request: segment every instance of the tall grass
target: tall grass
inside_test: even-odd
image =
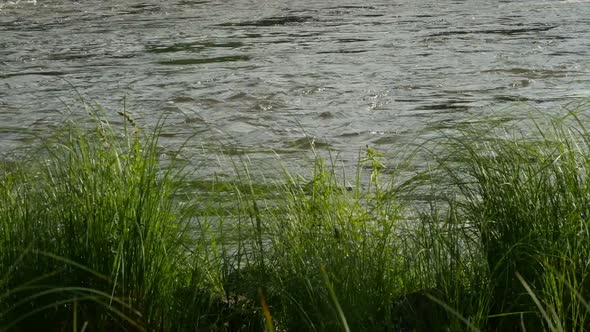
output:
[[[395,238],[393,231],[399,218],[399,211],[393,200],[380,197],[377,189],[364,193],[358,185],[353,188],[347,187],[336,175],[335,169],[318,158],[311,179],[302,180],[287,174],[287,182],[277,188],[274,201],[276,205],[270,212],[257,214],[263,226],[263,253],[260,257],[264,260],[264,283],[259,285],[268,292],[269,303],[274,304],[275,316],[281,320],[289,330],[305,327],[310,330],[335,330],[343,328],[339,310],[347,317],[351,330],[383,328],[392,325],[392,318],[385,312],[399,289],[398,272]],[[335,303],[322,275],[322,266],[338,299]],[[370,202],[365,201],[370,195]]]
[[[590,165],[589,134],[585,127],[587,121],[574,111],[565,116],[551,118],[542,125],[539,120],[532,121],[526,132],[491,125],[465,129],[450,139],[445,147],[445,159],[441,161],[445,175],[451,179],[449,185],[457,188],[458,196],[454,203],[456,209],[452,215],[458,217],[462,224],[471,228],[473,236],[465,236],[477,241],[477,250],[451,254],[452,257],[463,257],[470,252],[482,252],[485,266],[479,269],[487,272],[487,284],[480,295],[488,305],[486,327],[498,330],[512,329],[516,326],[529,330],[585,330],[589,328],[587,299],[590,295],[588,275],[589,239],[588,233],[590,188],[588,180]]]
[[[190,279],[201,268],[185,269],[194,262],[187,254],[187,247],[194,246],[183,209],[172,197],[175,192],[174,181],[178,176],[173,168],[160,169],[157,148],[158,132],[143,136],[135,128],[113,129],[100,114],[95,113],[92,130],[83,129],[72,123],[66,124],[62,130],[49,138],[26,159],[3,168],[0,183],[0,262],[4,293],[0,305],[0,321],[8,328],[19,326],[21,330],[35,330],[71,324],[74,317],[96,330],[129,329],[166,329],[174,324],[174,311],[178,309],[176,292],[196,281]]]
[[[0,171],[0,330],[10,330],[233,331],[241,330],[312,331],[477,331],[588,330],[590,290],[589,278],[590,237],[588,231],[590,192],[588,177],[590,164],[589,135],[578,112],[543,123],[533,121],[522,132],[492,123],[461,127],[418,151],[434,162],[409,180],[400,181],[395,169],[386,171],[379,152],[369,148],[360,155],[357,173],[350,179],[340,172],[334,160],[314,156],[313,168],[307,178],[282,168],[283,178],[273,181],[257,179],[255,165],[237,162],[235,180],[202,179],[169,161],[163,162],[158,141],[160,126],[150,133],[143,133],[126,112],[122,112],[123,127],[109,126],[106,116],[94,109],[88,129],[70,122],[19,161],[2,164]],[[419,202],[419,193],[432,198]]]

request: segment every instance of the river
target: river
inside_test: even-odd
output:
[[[113,115],[126,103],[129,112],[142,124],[153,125],[166,113],[167,119],[162,141],[172,147],[185,142],[189,152],[221,144],[228,150],[267,159],[276,152],[289,162],[308,149],[307,136],[321,149],[328,147],[347,163],[353,163],[360,149],[367,145],[389,152],[423,133],[470,119],[483,118],[491,114],[508,119],[524,116],[514,104],[553,112],[570,101],[590,96],[590,2],[579,0],[460,1],[408,0],[372,1],[320,0],[316,1],[228,0],[115,1],[93,0],[0,1],[0,152],[26,143],[28,133],[45,133],[65,119],[66,105],[76,105],[77,94],[100,104]]]

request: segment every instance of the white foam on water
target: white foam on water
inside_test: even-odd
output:
[[[37,4],[37,0],[28,0],[24,1],[20,0],[15,0],[17,1],[8,1],[0,3],[0,11],[5,7],[11,6],[15,6],[22,2],[23,3],[36,5]]]

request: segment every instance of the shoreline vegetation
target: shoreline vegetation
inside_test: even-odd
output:
[[[402,181],[392,172],[385,172],[379,152],[368,147],[361,157],[351,186],[331,160],[316,156],[311,176],[304,177],[282,169],[282,180],[257,180],[248,170],[248,165],[236,163],[236,180],[198,179],[193,171],[175,166],[173,157],[162,162],[158,142],[160,126],[145,134],[124,111],[122,129],[110,126],[104,113],[91,111],[91,129],[69,122],[18,160],[0,163],[0,331],[449,331],[581,331],[590,330],[590,135],[582,109],[527,122],[523,130],[492,122],[460,126],[416,150],[427,158],[429,167]]]

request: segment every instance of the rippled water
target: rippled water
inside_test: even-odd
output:
[[[590,2],[581,0],[457,1],[410,0],[374,1],[319,0],[315,1],[180,0],[162,1],[47,0],[11,2],[0,0],[0,149],[22,144],[23,128],[43,132],[64,118],[61,113],[74,98],[73,85],[83,97],[95,100],[114,113],[121,108],[123,96],[131,112],[143,123],[155,123],[165,111],[169,117],[164,139],[181,142],[195,132],[188,145],[193,148],[220,141],[237,150],[292,152],[306,148],[305,132],[339,152],[349,161],[367,144],[386,150],[428,129],[450,126],[464,118],[484,116],[491,111],[522,101],[547,111],[572,99],[590,96]],[[501,116],[508,118],[520,116],[514,107]]]

